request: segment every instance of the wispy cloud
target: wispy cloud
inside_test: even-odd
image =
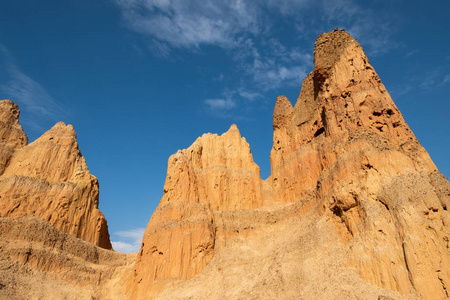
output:
[[[310,28],[323,31],[329,30],[333,27],[344,27],[357,36],[364,35],[366,43],[372,52],[379,52],[392,46],[391,34],[395,31],[394,20],[397,16],[385,15],[381,16],[369,8],[365,7],[353,0],[321,0],[317,1],[305,0],[232,0],[228,1],[200,0],[113,0],[120,9],[124,25],[134,31],[146,36],[160,48],[162,44],[176,48],[198,49],[203,45],[212,45],[228,49],[242,46],[241,40],[250,37],[259,37],[265,40],[274,41],[275,34],[271,31],[276,19],[286,20],[286,24],[298,29],[302,32]],[[282,49],[285,45],[278,44]],[[170,49],[165,47],[164,52]]]
[[[203,102],[208,106],[209,109],[213,111],[217,111],[228,110],[233,108],[236,106],[236,102],[234,100],[230,99],[207,99]]]
[[[4,46],[0,44],[0,59],[7,74],[8,79],[0,83],[0,91],[4,97],[8,98],[19,104],[22,111],[26,112],[28,116],[24,121],[37,130],[43,130],[41,124],[43,120],[50,120],[55,121],[59,119],[64,113],[60,106],[50,94],[46,90],[42,85],[21,71],[19,67],[15,64],[11,54]]]
[[[250,101],[254,101],[255,100],[263,97],[262,93],[256,92],[247,91],[242,88],[241,87],[238,91],[238,93],[241,97]]]
[[[430,71],[426,71],[425,73],[415,77],[413,79],[421,83],[417,84],[421,89],[426,90],[432,90],[438,87],[442,87],[447,84],[450,83],[450,74],[446,74],[445,70],[443,66],[440,66],[435,69]]]
[[[116,251],[124,253],[133,253],[139,251],[144,233],[146,228],[136,228],[131,230],[121,231],[114,233],[115,236],[119,237],[119,240],[112,242],[113,247]]]
[[[265,91],[277,88],[283,85],[287,86],[298,85],[312,67],[313,60],[312,55],[308,54],[296,48],[288,48],[280,43],[277,39],[272,38],[267,41],[257,41],[251,38],[247,38],[246,40],[241,42],[241,46],[235,50],[234,59],[239,62],[241,70],[252,78],[253,82],[257,86],[259,90]]]
[[[123,19],[126,26],[137,32],[150,36],[160,42],[167,43],[174,47],[197,48],[202,44],[220,45],[222,47],[230,47],[234,45],[236,36],[241,32],[258,32],[256,7],[251,2],[238,0],[225,1],[201,0],[160,0],[156,1],[146,0],[116,0],[116,4],[121,8]]]
[[[235,61],[235,67],[240,73],[239,83],[235,83],[235,97],[211,97],[203,101],[211,112],[226,111],[240,108],[243,101],[260,99],[259,93],[288,86],[300,86],[302,80],[313,67],[311,49],[299,49],[292,40],[282,42],[282,33],[276,31],[278,21],[298,35],[294,39],[315,37],[319,31],[328,31],[336,27],[345,28],[356,37],[364,37],[366,51],[371,54],[381,53],[396,45],[391,39],[395,29],[391,16],[380,16],[353,0],[232,0],[228,1],[200,0],[113,0],[120,9],[124,26],[145,37],[155,51],[168,58],[175,49],[183,48],[193,52],[200,52],[211,46],[221,48]],[[219,77],[211,77],[213,81],[220,82],[225,78],[233,78],[227,74],[220,73]]]

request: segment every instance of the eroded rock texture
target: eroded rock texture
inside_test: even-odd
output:
[[[12,217],[0,217],[0,299],[11,300],[34,299],[64,299],[71,300],[112,299],[124,299],[124,296],[116,282],[116,278],[120,278],[120,270],[127,268],[128,255],[104,249],[74,237],[54,227],[47,222],[35,216]]]
[[[104,216],[98,208],[99,187],[97,179],[90,173],[76,141],[76,134],[72,126],[60,122],[35,141],[27,145],[27,137],[18,122],[19,112],[17,105],[9,100],[2,100],[0,104],[0,217],[36,216],[48,222],[57,228],[74,236],[104,248],[111,249],[107,224]]]
[[[158,207],[154,213],[145,232],[141,250],[138,255],[134,277],[130,285],[132,297],[141,298],[159,292],[167,282],[180,279],[184,280],[189,279],[197,274],[208,264],[212,257],[216,246],[217,225],[214,220],[214,212],[256,208],[262,206],[261,184],[259,167],[254,163],[248,143],[242,138],[236,125],[232,125],[229,131],[220,136],[213,134],[206,134],[199,138],[187,149],[179,151],[169,158],[168,169],[164,191],[164,195]]]
[[[357,41],[343,31],[337,30],[318,36],[314,53],[314,70],[305,79],[295,106],[283,95],[277,99],[273,116],[274,135],[271,156],[271,176],[265,181],[260,180],[258,167],[254,164],[248,145],[234,126],[222,136],[207,134],[197,140],[190,148],[180,151],[169,159],[164,195],[147,228],[128,290],[133,299],[153,297],[165,290],[161,297],[169,299],[202,298],[209,299],[234,298],[252,298],[252,291],[263,290],[260,296],[287,299],[312,291],[303,297],[333,298],[343,293],[357,292],[358,297],[371,297],[384,289],[396,292],[406,299],[443,299],[449,296],[450,282],[449,215],[450,183],[437,169],[404,120]],[[248,269],[254,276],[241,284],[230,277],[241,273]],[[317,288],[317,281],[333,287],[334,292]],[[230,289],[217,289],[217,280],[227,284]],[[311,251],[311,245],[324,251],[325,255]],[[338,275],[324,273],[328,270],[341,270]],[[225,264],[232,265],[230,273],[222,268]],[[288,229],[292,226],[304,226],[300,231]],[[261,261],[260,270],[250,267]],[[261,236],[273,237],[269,239],[260,242]],[[330,245],[324,235],[335,241]],[[244,237],[249,239],[249,245],[242,242]],[[233,250],[246,256],[232,255]],[[291,250],[283,254],[284,246]],[[290,233],[283,236],[283,229]]]
[[[278,97],[274,114],[274,146],[271,153],[272,173],[270,179],[274,189],[274,201],[296,201],[312,190],[320,207],[319,213],[325,216],[349,247],[349,263],[363,279],[384,288],[399,291],[403,293],[417,292],[426,299],[442,299],[448,296],[450,261],[448,242],[449,231],[448,196],[441,192],[449,187],[448,181],[438,171],[427,153],[410,130],[357,41],[342,30],[320,35],[317,40],[314,55],[315,70],[305,79],[295,107],[291,107],[289,101],[283,97]]]

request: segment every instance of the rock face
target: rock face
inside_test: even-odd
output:
[[[72,126],[60,122],[31,144],[27,144],[27,137],[18,122],[19,112],[17,105],[9,100],[2,100],[0,104],[0,213],[0,217],[36,216],[48,222],[58,229],[99,246],[111,250],[111,245],[106,220],[98,208],[99,189],[97,180],[89,171],[79,149],[76,140],[76,134]]]
[[[247,144],[234,126],[222,136],[207,134],[198,139],[190,148],[180,151],[170,158],[163,199],[149,222],[128,288],[132,299],[160,297],[169,299],[206,298],[211,299],[234,298],[290,298],[301,295],[307,298],[331,298],[348,293],[364,298],[389,296],[405,299],[443,299],[449,296],[450,282],[450,216],[447,209],[450,204],[450,183],[437,169],[404,120],[357,41],[344,31],[335,31],[318,36],[314,53],[314,70],[305,79],[295,106],[285,97],[278,97],[273,114],[273,148],[271,154],[271,175],[266,181],[262,181]],[[317,289],[317,282],[326,282],[335,292]],[[219,280],[235,292],[216,288]],[[312,245],[327,255],[320,255],[311,250]],[[243,269],[254,274],[249,279]],[[300,226],[301,230],[292,230],[290,226]],[[261,263],[257,271],[250,266]]]
[[[304,80],[297,104],[293,108],[285,97],[278,97],[274,114],[274,146],[271,153],[272,173],[270,178],[274,191],[274,200],[283,202],[296,201],[312,191],[315,195],[319,214],[325,216],[349,247],[349,264],[366,281],[387,289],[399,291],[406,294],[415,291],[426,299],[442,299],[448,296],[450,261],[448,242],[450,230],[449,224],[448,201],[448,181],[438,171],[427,153],[412,133],[372,67],[359,44],[348,34],[341,30],[319,36],[314,54],[315,70]]]
[[[84,299],[88,300],[95,299],[124,299],[120,294],[120,288],[115,288],[114,293],[110,294],[111,289],[112,277],[120,277],[120,269],[127,268],[128,255],[104,249],[81,240],[59,230],[40,218],[32,216],[25,217],[0,217],[0,299],[16,300],[29,299],[64,299],[73,300]]]
[[[141,250],[138,255],[135,272],[135,276],[131,280],[129,290],[133,298],[142,299],[149,296],[155,296],[167,282],[180,279],[185,280],[191,278],[200,272],[209,262],[213,256],[217,238],[218,230],[214,220],[214,212],[257,208],[262,206],[262,199],[260,173],[259,167],[254,163],[248,143],[242,138],[236,125],[232,125],[229,131],[220,136],[213,134],[206,134],[196,140],[194,144],[187,149],[179,151],[169,158],[168,171],[164,188],[164,195],[159,206],[155,211],[145,232]]]

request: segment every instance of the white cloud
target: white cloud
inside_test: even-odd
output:
[[[167,43],[175,47],[196,48],[202,44],[219,45],[223,47],[233,47],[237,35],[241,32],[257,32],[257,9],[251,2],[239,0],[222,1],[206,0],[166,0],[162,1],[142,0],[116,0],[116,4],[121,8],[123,20],[128,27],[135,31],[152,37],[161,42]]]
[[[277,19],[281,19],[288,26],[299,29],[301,35],[306,31],[310,32],[321,31],[329,31],[335,27],[346,28],[358,37],[364,37],[365,44],[369,47],[369,52],[376,53],[384,51],[388,48],[394,46],[391,39],[392,33],[395,29],[394,24],[399,17],[385,14],[381,15],[353,0],[235,0],[225,1],[203,0],[113,0],[120,9],[125,26],[138,33],[148,36],[156,48],[161,49],[161,43],[176,48],[180,47],[197,49],[204,45],[213,45],[228,49],[242,47],[242,40],[252,36],[271,41],[271,37],[276,35],[271,31]],[[278,44],[282,48],[287,45]],[[163,48],[165,53],[169,48]]]
[[[236,103],[234,100],[230,99],[207,99],[203,102],[209,107],[210,110],[214,111],[225,110],[229,110],[235,107]]]
[[[115,236],[119,237],[119,240],[113,241],[111,242],[114,249],[119,252],[128,253],[133,253],[139,251],[144,233],[146,228],[136,228],[130,230],[124,231],[120,231],[113,234]]]
[[[312,69],[313,58],[310,54],[306,54],[298,49],[288,49],[277,40],[274,37],[267,42],[262,42],[267,45],[258,46],[252,39],[248,39],[242,42],[242,47],[236,50],[235,60],[240,61],[242,71],[251,76],[254,83],[260,89],[264,91],[280,87],[282,85],[291,86],[300,85],[302,79],[306,76],[308,71]]]
[[[122,242],[118,241],[112,241],[112,245],[114,250],[118,252],[125,253],[134,253],[138,251],[139,251],[139,245],[137,246],[133,244],[129,243]]]
[[[259,98],[260,98],[264,96],[260,93],[256,92],[252,92],[246,91],[241,88],[241,89],[238,90],[239,95],[242,97],[251,101],[253,101]]]

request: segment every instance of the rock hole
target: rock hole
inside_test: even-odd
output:
[[[381,203],[386,209],[386,210],[390,211],[389,207],[388,206],[383,200],[379,199],[376,200]]]
[[[442,204],[443,210],[447,211],[447,207],[444,203],[443,206]]]
[[[400,122],[394,122],[393,125],[394,128],[398,127],[399,125],[400,127]]]
[[[371,114],[373,114],[373,116],[380,116],[383,114],[380,112],[375,111]]]
[[[342,209],[338,206],[334,206],[332,209],[333,214],[339,217],[342,217],[343,213]]]
[[[314,134],[314,137],[318,137],[320,135],[325,132],[325,128],[323,127],[319,128]]]
[[[159,255],[163,255],[163,252],[158,252]]]
[[[393,115],[394,113],[392,109],[388,109],[386,112],[389,116]]]
[[[372,166],[369,162],[368,164],[364,164],[364,169],[372,169],[373,168],[373,164]]]

